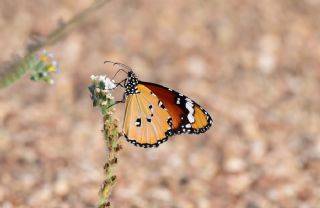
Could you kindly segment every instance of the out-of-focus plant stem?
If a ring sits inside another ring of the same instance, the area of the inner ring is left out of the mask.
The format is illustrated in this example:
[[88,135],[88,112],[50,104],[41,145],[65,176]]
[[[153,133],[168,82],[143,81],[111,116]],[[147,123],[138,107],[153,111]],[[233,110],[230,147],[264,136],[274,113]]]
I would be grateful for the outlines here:
[[6,87],[11,84],[18,80],[29,71],[33,69],[30,63],[32,63],[31,59],[32,60],[36,52],[46,47],[55,43],[61,39],[71,31],[79,25],[84,22],[84,19],[91,15],[95,11],[103,6],[111,0],[96,0],[87,8],[83,10],[76,15],[67,22],[61,25],[43,40],[39,42],[29,50],[27,54],[23,57],[16,60],[11,64],[9,68],[4,71],[0,74],[0,89]]
[[106,161],[104,166],[105,174],[105,179],[103,183],[100,191],[100,195],[99,208],[110,207],[110,204],[109,199],[112,189],[116,182],[116,177],[114,173],[115,168],[117,163],[117,154],[121,148],[121,146],[119,142],[119,139],[121,135],[118,130],[118,120],[113,118],[112,116],[114,112],[113,108],[105,114],[103,118],[104,122],[103,130],[105,142],[108,150]]
[[103,117],[103,131],[105,143],[108,150],[104,167],[105,178],[100,191],[100,198],[98,207],[100,208],[111,207],[109,200],[112,189],[116,182],[116,177],[114,173],[115,168],[117,164],[117,156],[119,151],[121,150],[120,139],[121,134],[118,129],[118,120],[113,117],[115,109],[113,105],[115,104],[114,98],[110,93],[116,86],[113,81],[108,78],[104,76],[91,76],[92,84],[88,87],[91,94],[91,98],[93,102],[93,106],[99,106],[101,113]]

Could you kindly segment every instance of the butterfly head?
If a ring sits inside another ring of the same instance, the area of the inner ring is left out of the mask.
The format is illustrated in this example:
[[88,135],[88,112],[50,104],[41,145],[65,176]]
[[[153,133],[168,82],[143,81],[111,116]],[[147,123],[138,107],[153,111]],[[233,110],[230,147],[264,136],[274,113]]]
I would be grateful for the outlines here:
[[137,88],[137,84],[138,86],[139,81],[137,77],[133,71],[128,71],[127,81],[126,82],[124,86],[126,90],[125,92],[127,96],[128,95],[136,94],[138,93]]
[[135,73],[131,70],[129,71],[128,71],[127,75],[129,80],[131,78],[136,78],[137,80],[137,77]]

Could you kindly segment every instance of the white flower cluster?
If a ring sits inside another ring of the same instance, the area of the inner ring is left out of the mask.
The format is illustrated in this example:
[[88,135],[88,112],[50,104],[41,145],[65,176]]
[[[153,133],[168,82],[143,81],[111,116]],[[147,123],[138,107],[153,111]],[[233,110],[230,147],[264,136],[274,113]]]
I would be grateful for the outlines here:
[[116,86],[115,82],[104,75],[100,75],[96,76],[95,75],[91,75],[91,80],[96,83],[97,82],[103,82],[105,87],[105,89],[101,89],[101,90],[110,91],[116,88]]

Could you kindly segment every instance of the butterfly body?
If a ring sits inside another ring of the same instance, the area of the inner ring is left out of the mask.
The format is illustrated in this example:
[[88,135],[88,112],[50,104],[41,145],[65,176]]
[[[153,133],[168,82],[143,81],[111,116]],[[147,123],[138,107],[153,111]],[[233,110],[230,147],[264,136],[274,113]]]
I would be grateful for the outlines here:
[[128,74],[128,76],[124,85],[125,89],[125,94],[126,96],[136,94],[140,92],[137,91],[137,87],[139,83],[139,81],[136,75],[131,71],[129,71]]
[[126,105],[126,109],[123,127],[123,131],[127,141],[137,146],[148,148],[149,147],[157,147],[162,143],[168,140],[168,137],[175,135],[184,133],[193,134],[198,134],[203,133],[209,129],[212,124],[212,120],[209,114],[198,104],[189,98],[173,90],[154,83],[144,82],[139,80],[132,70],[129,70],[127,78],[124,82],[125,93],[124,94],[124,98]]

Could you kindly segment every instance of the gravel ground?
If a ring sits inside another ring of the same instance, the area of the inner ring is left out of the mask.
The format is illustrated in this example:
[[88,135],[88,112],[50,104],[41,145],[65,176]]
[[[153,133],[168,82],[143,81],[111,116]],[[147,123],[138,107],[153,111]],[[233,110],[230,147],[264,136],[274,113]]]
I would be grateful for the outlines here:
[[[228,0],[198,1],[194,0],[158,1],[136,0],[114,0],[96,13],[81,26],[49,49],[59,62],[62,72],[55,77],[55,85],[31,82],[27,76],[15,84],[0,91],[0,207],[6,208],[41,207],[67,208],[72,207],[95,207],[98,201],[98,192],[103,180],[103,166],[106,153],[101,132],[102,122],[98,109],[93,109],[87,88],[91,74],[102,74],[113,75],[115,71],[110,65],[104,65],[103,61],[108,59],[125,63],[133,68],[141,80],[160,83],[186,94],[204,106],[214,118],[214,126],[205,135],[177,135],[156,149],[140,149],[124,141],[117,168],[118,181],[111,199],[113,206],[123,208],[263,208],[267,207],[310,208],[320,207],[320,16],[320,0]],[[22,54],[31,34],[47,35],[62,21],[67,20],[92,2],[88,0],[33,1],[1,0],[0,5],[0,62],[8,61],[13,54]],[[122,120],[124,111],[123,106],[117,106],[117,117]],[[120,88],[115,96],[122,97]]]

